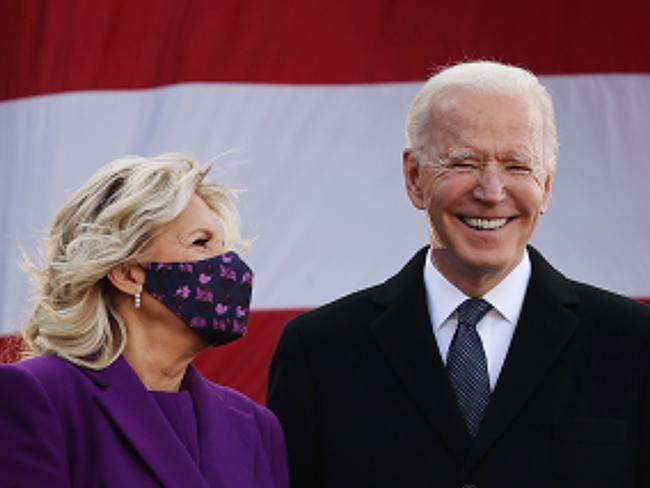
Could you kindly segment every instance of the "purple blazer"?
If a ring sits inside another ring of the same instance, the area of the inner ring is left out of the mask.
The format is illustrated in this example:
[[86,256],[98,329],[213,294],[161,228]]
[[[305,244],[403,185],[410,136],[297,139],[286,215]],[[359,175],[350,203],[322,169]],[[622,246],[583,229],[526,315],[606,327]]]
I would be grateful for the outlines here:
[[44,356],[0,367],[0,438],[3,444],[0,456],[0,484],[4,487],[161,487],[286,488],[288,484],[284,438],[277,419],[270,411],[233,390],[208,382],[190,365],[183,383],[192,396],[196,412],[200,450],[200,468],[194,461],[139,378],[122,357],[101,371],[86,370],[54,356]]

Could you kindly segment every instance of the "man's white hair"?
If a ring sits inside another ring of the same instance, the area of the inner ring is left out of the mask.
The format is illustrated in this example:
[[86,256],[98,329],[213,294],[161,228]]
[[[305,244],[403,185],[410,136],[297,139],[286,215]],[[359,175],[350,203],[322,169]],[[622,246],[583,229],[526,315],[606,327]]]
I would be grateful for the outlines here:
[[435,104],[441,97],[445,91],[451,88],[467,88],[491,93],[511,95],[533,96],[538,99],[542,113],[543,120],[544,148],[543,163],[551,171],[555,170],[558,148],[554,109],[550,94],[535,75],[527,70],[516,66],[490,61],[474,61],[460,63],[443,69],[431,76],[415,97],[408,113],[406,124],[406,147],[418,162],[422,163],[430,154],[433,137],[431,120],[435,115]]

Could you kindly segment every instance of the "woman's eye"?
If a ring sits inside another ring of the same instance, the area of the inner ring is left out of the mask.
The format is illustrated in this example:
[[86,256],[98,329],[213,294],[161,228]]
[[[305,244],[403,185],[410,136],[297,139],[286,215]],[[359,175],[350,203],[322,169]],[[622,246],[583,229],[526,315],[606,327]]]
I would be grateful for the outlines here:
[[208,244],[209,240],[208,238],[199,238],[201,239],[196,239],[193,241],[193,245],[197,246],[204,247]]

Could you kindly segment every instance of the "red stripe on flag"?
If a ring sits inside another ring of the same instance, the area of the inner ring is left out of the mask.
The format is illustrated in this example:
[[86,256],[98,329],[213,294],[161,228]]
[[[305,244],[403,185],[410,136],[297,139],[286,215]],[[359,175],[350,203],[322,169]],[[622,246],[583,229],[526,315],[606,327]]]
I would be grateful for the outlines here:
[[12,363],[18,361],[20,358],[24,348],[24,344],[20,336],[14,335],[9,336],[0,336],[0,364],[5,363]]
[[286,3],[257,0],[195,0],[191,2],[111,0],[6,0],[0,3],[0,71],[0,100],[65,91],[146,88],[184,82],[250,82],[304,84],[365,83],[423,80],[434,67],[459,59],[476,58],[498,59],[527,66],[539,74],[612,73],[650,73],[650,38],[645,27],[650,16],[650,3],[638,0],[624,0],[617,3],[555,0],[531,3],[518,0],[446,2],[376,0],[372,2],[327,2],[316,0]]
[[[306,310],[302,309],[283,309],[254,311],[250,314],[248,333],[242,339],[218,348],[208,348],[195,359],[195,365],[206,377],[222,385],[230,386],[247,395],[259,403],[264,403],[266,394],[267,374],[271,358],[284,325],[290,320]],[[19,360],[24,344],[19,336],[0,336],[0,363],[11,363]]]
[[[288,321],[306,310],[291,310],[278,310],[256,311],[251,314],[248,334],[243,338],[230,344],[217,348],[208,348],[196,358],[195,364],[202,374],[216,383],[229,386],[245,394],[259,403],[265,403],[265,397],[269,364],[281,332]],[[0,337],[0,363],[15,362],[19,357],[19,353],[22,343],[17,336]],[[650,297],[638,299],[650,306]]]
[[306,310],[276,310],[256,311],[250,315],[248,332],[246,336],[230,344],[216,348],[210,348],[203,351],[195,360],[195,365],[206,377],[222,385],[229,386],[245,394],[259,403],[265,403],[268,369],[281,332],[288,321]]

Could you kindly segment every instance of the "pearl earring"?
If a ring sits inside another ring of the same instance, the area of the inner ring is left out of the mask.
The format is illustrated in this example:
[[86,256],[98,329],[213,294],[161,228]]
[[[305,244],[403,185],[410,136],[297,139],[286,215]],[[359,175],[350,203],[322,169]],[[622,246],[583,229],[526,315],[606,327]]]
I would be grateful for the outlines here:
[[135,309],[140,309],[141,307],[141,296],[142,288],[141,284],[139,288],[136,292],[134,296],[134,305]]

